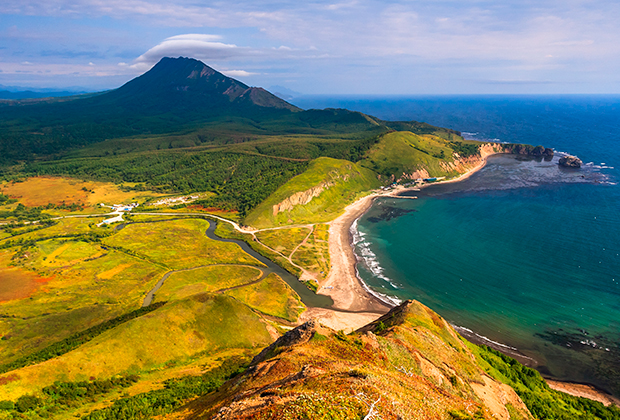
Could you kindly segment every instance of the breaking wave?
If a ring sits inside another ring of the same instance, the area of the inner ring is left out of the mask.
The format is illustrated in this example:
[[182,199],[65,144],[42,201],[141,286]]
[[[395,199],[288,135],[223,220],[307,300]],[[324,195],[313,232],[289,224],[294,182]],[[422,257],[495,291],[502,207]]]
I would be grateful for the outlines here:
[[[359,218],[352,223],[350,228],[350,232],[352,236],[353,248],[357,259],[371,272],[373,276],[387,283],[394,289],[399,289],[399,286],[391,279],[385,275],[383,267],[380,265],[376,255],[369,247],[373,244],[365,239],[366,235],[358,229]],[[389,295],[378,292],[372,289],[362,280],[356,266],[356,274],[367,291],[383,301],[387,301],[392,304],[400,304],[401,300]]]

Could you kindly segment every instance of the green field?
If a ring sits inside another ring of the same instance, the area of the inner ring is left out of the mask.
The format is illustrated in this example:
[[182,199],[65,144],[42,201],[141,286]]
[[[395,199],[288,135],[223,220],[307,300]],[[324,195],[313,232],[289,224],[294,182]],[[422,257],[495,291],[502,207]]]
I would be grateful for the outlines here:
[[326,279],[330,268],[330,263],[328,239],[329,234],[328,230],[329,226],[325,224],[315,224],[312,234],[308,238],[306,242],[299,247],[292,257],[292,261],[308,270],[316,279],[320,281]]
[[299,315],[305,308],[298,296],[280,277],[273,273],[259,283],[235,289],[225,292],[226,295],[233,297],[262,313],[291,321],[296,321]]
[[250,283],[259,279],[263,273],[259,268],[248,266],[239,266],[215,265],[186,271],[176,272],[169,276],[160,290],[156,294],[156,301],[171,301],[185,298],[194,294],[208,292],[213,292],[218,290],[241,286]]
[[104,240],[105,244],[134,253],[138,256],[173,269],[181,269],[213,264],[244,264],[260,266],[262,264],[241,250],[239,245],[214,241],[206,237],[205,233],[209,225],[207,221],[199,219],[187,219],[185,220],[177,220],[161,223],[150,223],[132,224],[126,227],[116,234]]
[[278,252],[279,252],[288,257],[289,257],[294,250],[307,238],[311,231],[309,228],[291,228],[287,229],[276,229],[256,232],[256,236],[259,241]]

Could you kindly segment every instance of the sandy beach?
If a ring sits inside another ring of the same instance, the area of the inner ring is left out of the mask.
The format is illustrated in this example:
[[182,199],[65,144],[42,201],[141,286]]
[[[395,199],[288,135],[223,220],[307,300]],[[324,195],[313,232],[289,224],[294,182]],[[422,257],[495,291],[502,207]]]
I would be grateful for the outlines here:
[[[329,249],[331,268],[326,280],[320,285],[319,294],[329,295],[334,301],[334,310],[315,308],[310,308],[303,314],[303,319],[316,318],[326,325],[338,330],[351,331],[361,327],[374,320],[388,311],[393,305],[380,299],[368,291],[365,285],[357,275],[356,267],[357,259],[353,249],[350,229],[353,223],[367,211],[377,197],[396,197],[400,194],[411,189],[400,186],[389,191],[381,192],[375,192],[360,199],[346,207],[344,213],[330,223],[329,236]],[[449,183],[462,181],[485,166],[488,157],[494,153],[482,153],[481,162],[458,177],[417,187],[422,188],[440,183]]]

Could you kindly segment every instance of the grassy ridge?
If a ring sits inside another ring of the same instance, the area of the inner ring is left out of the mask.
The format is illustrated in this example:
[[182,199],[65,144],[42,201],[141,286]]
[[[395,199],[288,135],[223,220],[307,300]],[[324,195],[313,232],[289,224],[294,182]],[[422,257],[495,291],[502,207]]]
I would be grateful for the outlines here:
[[397,180],[404,174],[410,174],[419,170],[427,170],[430,176],[450,176],[457,173],[448,171],[439,163],[453,161],[453,149],[448,142],[441,138],[433,135],[419,135],[409,132],[394,132],[385,135],[378,144],[373,147],[367,155],[360,163],[363,167],[370,169],[386,178],[394,176]]
[[21,358],[7,364],[0,365],[0,374],[4,373],[30,365],[42,362],[62,355],[72,350],[93,339],[104,332],[130,320],[141,316],[157,309],[164,305],[167,302],[159,302],[150,306],[142,308],[112,319],[71,336],[61,341],[48,346],[45,348],[30,355]]
[[[265,228],[293,224],[319,223],[331,221],[341,213],[345,207],[366,192],[378,187],[380,184],[373,172],[349,161],[326,158],[320,158],[311,162],[306,172],[293,178],[280,188],[257,207],[246,217],[245,222],[250,225],[259,228]],[[293,206],[291,210],[283,210],[274,215],[274,207],[295,194],[304,193],[317,186],[323,186],[323,190],[307,204]]]
[[[458,419],[499,418],[490,412],[481,395],[494,393],[493,387],[482,385],[482,371],[465,345],[442,318],[416,301],[399,313],[394,313],[360,332],[347,335],[328,330],[318,326],[308,341],[289,346],[285,342],[271,348],[265,363],[249,370],[237,380],[229,382],[217,393],[200,398],[187,407],[195,418],[210,418],[223,409],[229,418],[246,419],[288,418],[303,419],[361,419],[374,412],[376,418],[395,419]],[[521,407],[516,407],[514,419],[530,419]],[[500,407],[511,401],[507,399],[499,403]]]
[[32,393],[59,380],[76,381],[91,378],[103,379],[120,374],[140,374],[144,372],[151,372],[171,366],[188,364],[197,358],[203,358],[232,349],[252,350],[270,344],[271,338],[260,317],[244,304],[230,297],[222,295],[211,295],[202,293],[169,303],[146,315],[131,320],[106,331],[73,351],[41,363],[14,371],[0,377],[7,382],[2,389],[6,399],[14,399],[27,393]]

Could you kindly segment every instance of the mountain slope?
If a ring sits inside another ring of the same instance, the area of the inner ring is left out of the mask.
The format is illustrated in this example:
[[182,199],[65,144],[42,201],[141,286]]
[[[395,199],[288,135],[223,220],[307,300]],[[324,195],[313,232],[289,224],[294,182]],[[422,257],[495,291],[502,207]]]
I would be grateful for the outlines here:
[[422,304],[414,301],[407,301],[378,320],[350,335],[334,332],[311,321],[288,333],[255,357],[251,367],[242,375],[231,380],[217,392],[190,403],[169,418],[205,419],[334,418],[433,419],[529,419],[533,418],[512,388],[493,379],[484,372],[465,343],[443,319]]
[[18,101],[5,101],[0,104],[0,165],[21,160],[29,160],[44,157],[108,139],[140,135],[169,134],[195,129],[209,122],[228,121],[232,118],[238,120],[233,126],[239,131],[255,130],[254,124],[260,121],[278,119],[301,110],[260,88],[253,88],[216,71],[197,60],[186,58],[164,58],[148,72],[114,90],[94,95],[72,97],[65,100]]
[[251,112],[251,108],[255,106],[293,111],[298,111],[298,108],[260,88],[252,88],[234,79],[228,77],[197,60],[183,57],[175,58],[164,57],[150,71],[130,81],[121,87],[97,98],[95,102],[99,104],[107,103],[116,105],[142,114],[172,112],[178,114],[182,112],[191,112],[196,113],[209,111],[210,115],[203,115],[203,117],[211,117],[215,115],[241,115]]

